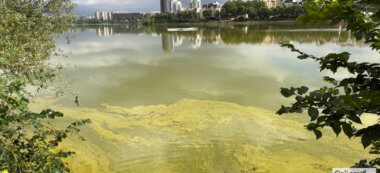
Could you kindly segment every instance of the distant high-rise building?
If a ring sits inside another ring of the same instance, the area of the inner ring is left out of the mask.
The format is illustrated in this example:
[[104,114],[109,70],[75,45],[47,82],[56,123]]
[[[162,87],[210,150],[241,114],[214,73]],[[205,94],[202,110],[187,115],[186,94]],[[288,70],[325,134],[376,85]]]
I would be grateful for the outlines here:
[[[212,12],[212,17],[217,17],[215,16],[217,11],[220,12],[221,12],[222,8],[222,5],[218,2],[214,2],[212,3],[211,3],[203,5],[203,9],[206,10],[211,10]],[[218,14],[220,14],[219,12]]]
[[195,10],[199,11],[202,7],[201,2],[201,0],[189,0],[189,9]]
[[111,13],[107,13],[107,18],[108,20],[112,20],[112,18],[113,14]]
[[222,7],[222,5],[218,2],[212,2],[214,3],[210,3],[203,5],[204,10],[205,9],[221,9]]
[[95,12],[95,19],[100,20],[142,20],[144,15],[145,14],[139,13],[129,13],[111,12]]
[[100,17],[100,12],[95,12],[95,19],[98,19],[99,21]]
[[172,8],[171,12],[176,13],[181,12],[179,11],[183,11],[182,3],[180,1],[176,0],[172,0]]
[[265,0],[266,4],[268,8],[274,8],[279,6],[283,6],[283,0]]
[[106,12],[95,12],[95,19],[102,20],[112,20],[112,13]]
[[264,0],[264,1],[266,4],[268,8],[273,8],[281,6],[289,7],[295,5],[301,5],[307,0]]
[[161,13],[168,13],[172,12],[172,0],[160,0]]

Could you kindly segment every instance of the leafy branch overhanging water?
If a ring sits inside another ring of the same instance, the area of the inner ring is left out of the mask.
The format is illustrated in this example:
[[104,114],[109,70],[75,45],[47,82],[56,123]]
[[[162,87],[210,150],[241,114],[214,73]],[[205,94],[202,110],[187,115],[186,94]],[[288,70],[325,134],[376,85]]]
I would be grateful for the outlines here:
[[[372,122],[372,125],[358,129],[358,124],[362,124],[361,116],[365,113],[372,114],[376,116],[380,115],[380,63],[362,63],[350,61],[350,53],[346,52],[338,53],[331,53],[323,57],[317,57],[298,50],[293,44],[285,43],[281,46],[286,47],[299,54],[298,59],[310,59],[319,63],[321,71],[329,71],[335,74],[338,69],[343,69],[350,73],[351,77],[341,79],[337,79],[332,76],[327,76],[323,79],[331,85],[325,86],[317,90],[308,92],[309,88],[304,86],[300,87],[281,88],[281,94],[285,97],[290,97],[294,95],[296,102],[289,106],[282,106],[277,113],[281,115],[285,113],[301,113],[306,110],[311,119],[309,124],[305,126],[309,131],[313,131],[318,139],[322,137],[321,129],[327,127],[331,127],[337,137],[342,131],[348,138],[359,137],[364,148],[371,146],[370,153],[378,157],[370,161],[362,160],[353,167],[375,167],[380,168],[380,159],[377,154],[380,154],[380,121],[376,122]],[[328,20],[335,24],[344,23],[347,29],[354,34],[357,40],[363,40],[368,44],[376,51],[380,51],[380,11],[380,0],[338,0],[334,1],[324,0],[309,0],[305,5],[307,10],[307,14],[300,17],[299,22],[306,24],[314,24]]]
[[28,107],[32,94],[27,91],[27,87],[37,88],[37,90],[48,88],[48,82],[55,79],[56,69],[47,63],[48,58],[56,51],[54,37],[58,34],[62,33],[70,27],[73,17],[70,12],[74,6],[70,0],[32,0],[28,1],[20,0],[0,1],[0,105],[0,171],[19,172],[62,172],[69,171],[67,165],[62,159],[74,154],[74,152],[62,150],[58,147],[61,142],[70,135],[79,131],[79,126],[89,123],[91,120],[82,120],[71,124],[63,129],[59,129],[51,123],[53,119],[63,117],[62,113],[49,109],[44,110],[38,113],[30,111]]

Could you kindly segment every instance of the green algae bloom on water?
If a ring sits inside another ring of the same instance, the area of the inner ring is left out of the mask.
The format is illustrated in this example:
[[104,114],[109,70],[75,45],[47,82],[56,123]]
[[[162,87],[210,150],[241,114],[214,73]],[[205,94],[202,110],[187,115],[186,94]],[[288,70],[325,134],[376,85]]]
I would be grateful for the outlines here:
[[65,143],[63,147],[75,147],[78,154],[69,160],[74,171],[81,172],[200,172],[302,172],[306,170],[310,172],[325,172],[336,166],[347,167],[359,157],[365,157],[359,149],[359,142],[352,143],[347,139],[335,138],[332,134],[319,141],[314,141],[314,136],[303,129],[302,124],[293,120],[276,117],[273,112],[260,108],[243,106],[227,102],[191,100],[185,99],[170,105],[163,105],[141,106],[130,108],[106,105],[102,109],[80,108],[66,108],[58,105],[53,108],[63,112],[70,118],[76,119],[91,118],[93,122],[90,127],[82,132],[87,140],[79,145],[76,140]]

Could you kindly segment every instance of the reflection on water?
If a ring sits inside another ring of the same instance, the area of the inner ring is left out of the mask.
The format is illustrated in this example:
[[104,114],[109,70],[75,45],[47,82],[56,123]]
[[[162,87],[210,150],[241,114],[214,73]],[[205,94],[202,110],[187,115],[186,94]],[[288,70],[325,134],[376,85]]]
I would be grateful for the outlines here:
[[349,45],[353,46],[358,45],[363,45],[363,43],[359,43],[349,35],[350,33],[334,27],[330,28],[309,29],[301,28],[283,28],[279,26],[275,27],[270,26],[264,27],[258,27],[254,25],[252,26],[247,26],[201,27],[197,31],[185,32],[167,32],[165,27],[147,27],[137,26],[133,27],[129,26],[100,26],[95,29],[98,36],[107,36],[131,33],[153,33],[161,35],[162,43],[162,50],[166,53],[170,53],[177,47],[181,46],[184,42],[185,39],[194,50],[201,47],[203,42],[215,44],[223,43],[228,44],[240,44],[244,43],[259,44],[275,44],[289,41],[293,41],[305,43],[315,43],[319,45],[326,43],[336,43],[344,45]]
[[102,26],[104,27],[100,27],[96,28],[96,34],[99,36],[107,36],[114,35],[113,28],[114,27]]
[[[162,48],[165,53],[170,53],[175,49],[173,48],[178,47],[182,45],[185,39],[185,37],[180,35],[177,33],[164,33],[161,35],[162,41]],[[196,49],[201,47],[202,43],[202,35],[198,33],[197,33],[191,37],[188,37],[188,41],[193,49]]]
[[[340,32],[336,28],[306,29],[299,26],[281,24],[283,25],[222,26],[224,27],[199,27],[197,32],[167,32],[166,27],[120,26],[100,26],[92,28],[81,28],[72,33],[74,37],[69,45],[63,38],[58,41],[61,48],[70,52],[70,57],[63,59],[52,59],[57,63],[70,64],[76,68],[66,70],[65,79],[71,83],[70,90],[80,95],[82,106],[97,107],[103,103],[122,106],[132,106],[156,104],[169,104],[185,98],[219,100],[241,104],[261,107],[274,110],[287,101],[278,94],[279,87],[294,85],[308,85],[315,88],[322,84],[321,76],[315,63],[308,61],[299,61],[289,50],[280,47],[278,43],[292,41],[302,50],[317,55],[322,55],[335,51],[349,51],[355,56],[373,58],[377,54],[360,42],[356,42],[350,37],[348,32]],[[73,98],[69,97],[60,101],[66,104],[72,103]]]
[[[68,161],[75,172],[178,172],[207,173],[286,172],[290,173],[305,172],[330,172],[332,167],[347,167],[359,159],[366,157],[358,141],[350,142],[345,138],[339,138],[327,133],[322,140],[316,141],[312,134],[304,130],[303,123],[305,116],[278,117],[274,113],[280,106],[288,101],[279,94],[279,87],[307,85],[315,89],[323,84],[322,77],[315,62],[298,60],[288,49],[280,47],[278,43],[288,41],[295,43],[298,48],[312,54],[319,56],[332,52],[349,51],[354,57],[367,57],[359,61],[377,61],[378,54],[362,43],[354,41],[347,32],[331,28],[305,28],[295,25],[285,24],[261,25],[244,26],[199,27],[197,32],[167,32],[165,27],[121,26],[104,26],[89,28],[79,28],[71,33],[73,37],[67,45],[66,35],[58,40],[59,47],[71,53],[67,58],[53,58],[52,63],[70,64],[72,68],[64,69],[60,87],[66,81],[69,90],[80,97],[82,107],[76,107],[73,97],[68,93],[66,97],[49,104],[54,108],[64,112],[68,120],[89,118],[94,121],[89,128],[84,129],[83,134],[88,141],[84,143],[74,139],[61,147],[75,148],[77,156]],[[338,72],[337,77],[346,75]]]

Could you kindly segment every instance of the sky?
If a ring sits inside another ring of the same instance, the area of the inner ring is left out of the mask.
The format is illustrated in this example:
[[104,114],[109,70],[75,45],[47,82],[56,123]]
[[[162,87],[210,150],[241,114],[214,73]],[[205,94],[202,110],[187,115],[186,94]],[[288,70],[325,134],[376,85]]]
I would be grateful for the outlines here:
[[[160,9],[160,0],[73,0],[77,5],[75,12],[78,15],[84,15],[88,16],[93,14],[96,11],[108,11],[131,12],[146,12],[159,11]],[[202,0],[202,4],[218,1],[219,2],[223,3],[227,0]],[[184,7],[187,7],[188,4],[188,0],[179,0],[183,3]]]

